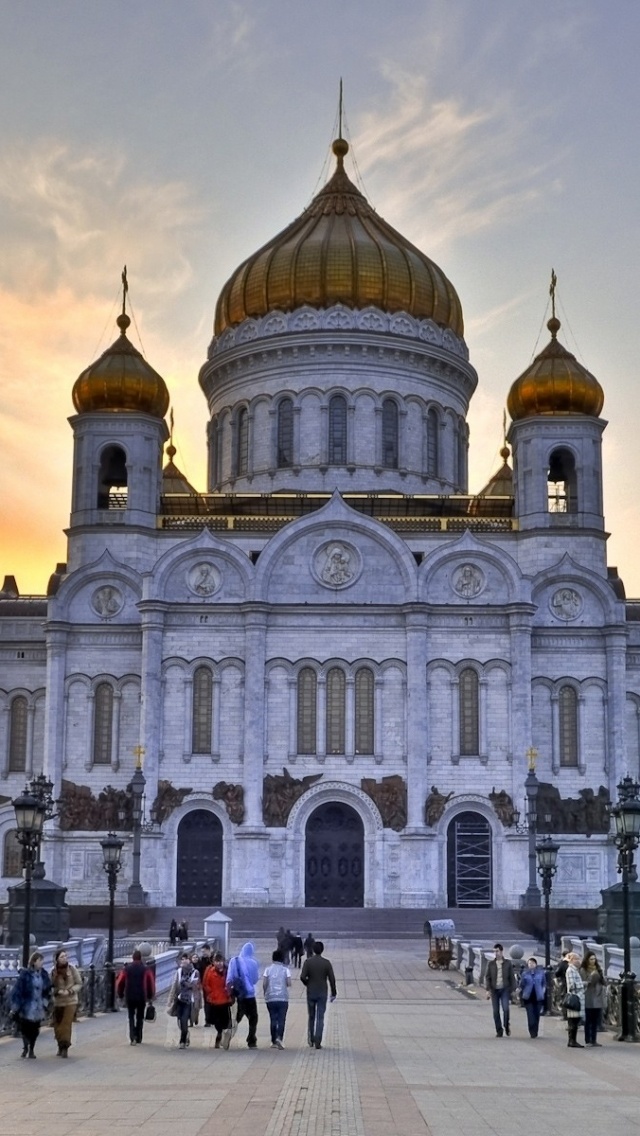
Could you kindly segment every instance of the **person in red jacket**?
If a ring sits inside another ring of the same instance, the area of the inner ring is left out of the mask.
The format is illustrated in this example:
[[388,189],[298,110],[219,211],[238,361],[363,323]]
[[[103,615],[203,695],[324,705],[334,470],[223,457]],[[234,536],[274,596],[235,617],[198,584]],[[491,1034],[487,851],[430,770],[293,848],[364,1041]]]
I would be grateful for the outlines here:
[[216,1029],[215,1048],[221,1048],[228,1049],[233,1033],[231,1015],[231,1007],[233,1003],[233,998],[229,993],[226,986],[227,966],[223,955],[218,952],[214,956],[213,965],[208,966],[204,972],[202,983],[203,991],[211,1019],[211,1023]]
[[145,1006],[147,1002],[151,1002],[155,996],[155,983],[154,976],[150,968],[143,962],[140,950],[135,949],[132,954],[132,962],[127,964],[119,974],[116,983],[116,990],[117,996],[125,1001],[128,1013],[130,1045],[141,1044],[142,1040]]

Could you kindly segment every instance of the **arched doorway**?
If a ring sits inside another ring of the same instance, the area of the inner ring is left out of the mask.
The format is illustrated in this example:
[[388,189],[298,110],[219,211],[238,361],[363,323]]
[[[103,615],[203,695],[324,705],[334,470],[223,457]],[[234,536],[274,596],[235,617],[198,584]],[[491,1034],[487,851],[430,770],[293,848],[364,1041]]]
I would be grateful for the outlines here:
[[178,906],[220,906],[222,902],[223,834],[221,821],[210,810],[196,809],[185,814],[178,827],[176,902]]
[[492,832],[488,821],[479,813],[468,811],[457,814],[450,822],[447,834],[447,861],[448,907],[492,907]]
[[305,907],[364,907],[364,828],[361,818],[353,808],[341,802],[328,802],[316,808],[307,821],[305,853]]

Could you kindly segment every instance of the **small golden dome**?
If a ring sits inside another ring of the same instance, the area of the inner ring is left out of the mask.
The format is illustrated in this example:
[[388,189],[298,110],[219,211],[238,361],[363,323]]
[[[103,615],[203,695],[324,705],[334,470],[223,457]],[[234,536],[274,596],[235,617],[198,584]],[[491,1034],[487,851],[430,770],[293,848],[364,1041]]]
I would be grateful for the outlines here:
[[541,415],[579,414],[598,417],[603,407],[604,393],[598,381],[556,338],[561,322],[554,316],[546,323],[552,337],[549,343],[535,359],[529,368],[515,380],[508,395],[507,406],[512,420]]
[[457,293],[440,268],[380,217],[346,175],[342,164],[349,147],[345,139],[337,138],[332,147],[337,160],[336,171],[301,216],[239,266],[224,286],[216,306],[215,335],[251,317],[258,318],[275,309],[288,312],[305,305],[324,309],[339,302],[355,310],[373,305],[388,313],[404,311],[419,319],[428,318],[462,336],[464,332],[462,310]]
[[164,380],[145,360],[139,351],[131,343],[125,335],[131,321],[124,311],[116,320],[121,335],[107,350],[78,377],[72,392],[73,403],[78,413],[88,413],[94,411],[133,411],[147,414],[163,419],[169,407],[169,394]]

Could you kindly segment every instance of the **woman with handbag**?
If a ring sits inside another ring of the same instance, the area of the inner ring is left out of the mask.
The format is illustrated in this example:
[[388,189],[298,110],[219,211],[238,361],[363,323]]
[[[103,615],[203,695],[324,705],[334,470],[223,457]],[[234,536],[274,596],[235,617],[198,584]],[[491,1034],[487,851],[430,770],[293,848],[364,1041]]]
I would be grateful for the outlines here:
[[191,1019],[194,987],[199,984],[199,975],[194,969],[189,952],[185,952],[182,957],[170,988],[168,998],[167,1011],[171,1016],[176,1017],[180,1031],[179,1049],[187,1049],[190,1043],[189,1026]]
[[34,1049],[41,1025],[46,1016],[51,989],[51,984],[48,973],[43,968],[43,955],[36,950],[29,959],[28,966],[21,968],[11,994],[11,1009],[16,1014],[23,1043],[22,1058],[28,1057],[32,1059],[36,1057]]
[[566,985],[567,993],[565,997],[565,1006],[567,1014],[568,1047],[577,1048],[585,1048],[577,1040],[577,1034],[580,1021],[585,1019],[585,990],[579,967],[582,959],[574,952],[568,956],[568,964],[566,972]]
[[606,1005],[606,985],[602,970],[593,951],[587,951],[584,957],[580,971],[585,987],[585,1046],[600,1047],[597,1037],[601,1022],[602,1013]]
[[127,964],[119,974],[116,983],[116,990],[117,996],[125,1001],[128,1013],[129,1033],[130,1045],[142,1044],[144,1021],[146,1017],[145,1007],[152,1002],[155,996],[155,983],[152,971],[142,960],[140,949],[135,949],[132,954],[132,962]]

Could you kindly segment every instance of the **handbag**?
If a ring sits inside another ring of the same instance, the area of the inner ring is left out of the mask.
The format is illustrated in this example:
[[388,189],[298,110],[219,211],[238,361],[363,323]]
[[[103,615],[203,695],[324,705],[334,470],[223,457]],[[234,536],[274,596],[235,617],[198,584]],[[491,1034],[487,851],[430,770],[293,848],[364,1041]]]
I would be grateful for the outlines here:
[[574,993],[567,993],[562,1001],[562,1006],[566,1009],[573,1012],[579,1012],[581,1008],[580,997]]
[[154,1022],[156,1019],[156,1011],[155,1007],[152,1003],[148,1003],[145,1010],[144,1018],[145,1022]]

